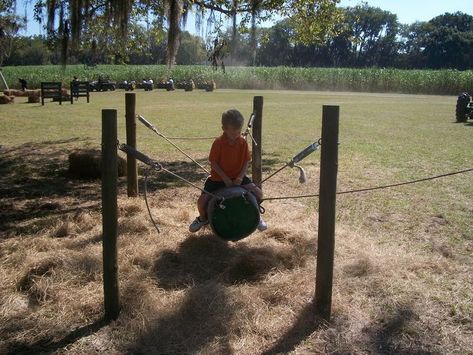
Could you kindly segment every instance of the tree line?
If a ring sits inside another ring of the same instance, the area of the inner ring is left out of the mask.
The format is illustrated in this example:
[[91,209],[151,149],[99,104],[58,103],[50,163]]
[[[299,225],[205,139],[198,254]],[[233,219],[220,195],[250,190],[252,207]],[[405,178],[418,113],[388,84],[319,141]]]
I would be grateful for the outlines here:
[[400,24],[395,14],[365,4],[344,9],[343,21],[337,25],[338,29],[337,34],[328,38],[322,43],[307,45],[295,43],[292,39],[293,30],[290,21],[284,20],[267,30],[263,30],[262,35],[268,41],[262,41],[258,51],[257,64],[264,66],[277,66],[282,65],[310,67],[385,67],[411,69],[412,68],[421,69],[425,68],[438,69],[446,68],[463,70],[473,68],[473,16],[460,12],[443,14],[425,22],[418,22],[406,25]]
[[[296,36],[297,24],[289,16],[269,28],[255,27],[254,31],[242,31],[235,33],[231,27],[220,31],[209,40],[185,31],[180,34],[174,63],[184,65],[208,63],[217,42],[226,44],[219,55],[221,60],[227,65],[287,66],[300,67],[350,67],[357,68],[370,67],[432,69],[446,68],[463,70],[473,68],[473,16],[460,12],[443,14],[428,21],[409,24],[400,24],[396,15],[382,9],[364,4],[340,9],[342,14],[333,31],[311,41]],[[104,20],[95,22],[89,30],[90,36],[82,39],[82,45],[69,56],[68,63],[101,64],[165,64],[168,39],[168,31],[158,17],[146,22],[136,20],[129,22],[127,39],[123,39],[109,32]],[[51,38],[39,36],[27,37],[17,35],[12,38],[10,54],[4,61],[4,65],[27,65],[58,64],[61,58],[61,48]]]

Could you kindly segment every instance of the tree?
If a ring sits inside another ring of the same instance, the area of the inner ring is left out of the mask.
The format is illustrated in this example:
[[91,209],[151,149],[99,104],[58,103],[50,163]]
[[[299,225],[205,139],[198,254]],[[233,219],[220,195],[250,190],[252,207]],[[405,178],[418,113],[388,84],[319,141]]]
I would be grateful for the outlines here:
[[0,67],[6,59],[10,56],[14,37],[24,24],[24,20],[15,15],[15,1],[11,0],[2,0],[0,3]]
[[181,65],[185,65],[198,64],[205,62],[207,58],[205,48],[201,38],[192,35],[186,31],[181,33],[181,39],[179,47],[176,58],[176,63]]
[[42,65],[49,64],[51,60],[51,54],[44,38],[40,36],[26,37],[18,37],[18,36],[13,39],[11,53],[9,57],[5,62],[6,65]]
[[[347,8],[345,13],[346,25],[344,33],[348,38],[349,41],[338,41],[348,46],[351,53],[351,59],[356,66],[371,66],[375,65],[386,66],[390,65],[397,52],[396,35],[398,34],[399,26],[396,15],[376,7],[371,7],[366,4],[362,4],[352,8]],[[346,52],[346,47],[341,49]]]
[[424,48],[422,44],[428,32],[428,27],[426,22],[416,22],[409,25],[401,25],[399,35],[399,53],[397,65],[404,68],[424,68],[427,66],[425,57],[423,53]]
[[449,13],[435,17],[426,24],[427,31],[421,38],[420,46],[424,48],[423,53],[430,68],[447,68],[466,69],[472,67],[473,59],[473,16],[459,12],[453,14]]
[[[80,43],[82,33],[99,17],[105,18],[108,24],[107,29],[112,29],[125,42],[129,29],[130,19],[134,16],[144,15],[149,13],[165,17],[167,21],[167,65],[173,65],[176,56],[179,42],[180,30],[180,24],[186,20],[186,14],[192,9],[213,22],[217,13],[233,22],[233,33],[232,40],[236,40],[236,32],[238,28],[244,32],[249,30],[253,51],[253,57],[256,46],[256,27],[259,22],[275,16],[290,17],[298,40],[304,43],[320,41],[333,32],[333,25],[341,18],[340,11],[336,6],[340,0],[248,0],[239,2],[238,0],[141,0],[137,1],[127,0],[116,1],[110,0],[37,0],[35,8],[38,15],[37,20],[41,18],[40,14],[46,12],[48,17],[46,25],[48,37],[56,41],[62,40],[63,46],[63,55],[69,53],[68,43],[70,38],[73,48]],[[237,19],[240,19],[240,26],[237,28]],[[105,32],[105,28],[98,29]],[[55,24],[57,18],[59,23]]]
[[291,65],[292,55],[294,46],[292,38],[293,38],[294,30],[287,19],[279,22],[269,29],[263,31],[263,41],[258,52],[258,59],[257,61],[259,65],[268,66],[276,66]]

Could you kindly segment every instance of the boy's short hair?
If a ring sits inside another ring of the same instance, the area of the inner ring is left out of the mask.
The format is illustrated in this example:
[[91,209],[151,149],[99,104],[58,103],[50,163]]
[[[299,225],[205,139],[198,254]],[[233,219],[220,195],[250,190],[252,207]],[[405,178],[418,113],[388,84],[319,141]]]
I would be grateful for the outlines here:
[[243,116],[238,110],[234,109],[232,109],[225,111],[222,115],[222,126],[226,127],[230,126],[233,128],[242,128],[244,122],[244,118]]

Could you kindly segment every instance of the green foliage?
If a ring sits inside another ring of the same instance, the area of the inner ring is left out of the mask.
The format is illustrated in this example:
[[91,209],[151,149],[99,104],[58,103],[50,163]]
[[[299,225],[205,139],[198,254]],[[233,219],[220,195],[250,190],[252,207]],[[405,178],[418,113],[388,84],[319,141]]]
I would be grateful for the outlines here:
[[3,72],[7,81],[11,86],[15,87],[18,77],[24,77],[29,83],[29,87],[39,87],[41,81],[62,81],[67,84],[74,75],[83,80],[93,80],[101,76],[117,81],[150,78],[157,82],[166,77],[171,76],[175,81],[186,80],[190,78],[197,82],[203,80],[215,80],[218,88],[249,89],[301,89],[368,92],[387,92],[454,95],[466,91],[473,91],[473,71],[441,70],[411,70],[387,69],[309,68],[273,67],[227,67],[226,73],[219,71],[213,71],[209,66],[175,66],[170,71],[163,65],[100,65],[95,68],[87,69],[78,65],[70,65],[63,70],[58,66],[5,67]]
[[181,40],[179,48],[177,53],[176,60],[177,65],[184,65],[201,64],[206,63],[207,57],[203,41],[200,37],[193,36],[188,32],[183,32],[181,35]]
[[13,39],[12,50],[9,58],[5,61],[5,65],[41,65],[50,64],[52,54],[49,49],[44,38],[39,36],[35,36],[33,37],[17,37]]
[[15,15],[15,2],[12,0],[2,0],[0,3],[0,66],[9,57],[11,52],[13,40],[14,37],[17,33],[24,25],[24,19],[23,19]]
[[[128,44],[136,39],[131,36],[129,31],[134,23],[142,21],[145,16],[163,24],[163,19],[167,19],[167,55],[166,62],[169,66],[174,64],[180,42],[180,27],[192,7],[198,12],[197,21],[201,25],[203,17],[207,20],[209,36],[222,34],[220,26],[226,20],[233,20],[232,41],[236,36],[237,28],[244,32],[249,31],[253,63],[256,47],[255,35],[257,22],[276,17],[290,17],[295,29],[296,40],[303,43],[321,42],[329,35],[334,33],[335,25],[341,18],[341,12],[336,6],[340,0],[253,0],[241,1],[209,0],[190,2],[174,0],[151,1],[147,0],[135,1],[127,0],[117,1],[107,0],[103,1],[97,0],[86,1],[72,0],[36,0],[35,7],[36,17],[39,21],[47,11],[47,33],[52,42],[63,47],[62,58],[65,64],[65,55],[69,58],[74,55],[74,50],[86,42],[90,42],[90,37],[94,37],[104,51],[110,49],[102,43],[105,37],[107,45],[111,38],[120,45],[114,47],[114,62],[119,63],[124,60]],[[237,26],[237,14],[241,25]],[[68,51],[67,46],[71,47],[72,51]]]
[[292,0],[287,2],[283,13],[290,17],[293,26],[295,31],[296,41],[308,45],[308,44],[321,43],[328,37],[333,37],[337,31],[336,26],[343,18],[343,12],[336,6],[341,0],[330,0],[308,1]]
[[473,16],[458,12],[454,14],[445,14],[437,17],[428,22],[416,23],[408,26],[399,24],[395,14],[364,4],[344,9],[344,19],[337,25],[336,34],[328,37],[324,43],[312,42],[303,46],[294,41],[295,27],[293,21],[285,20],[279,22],[271,28],[265,31],[263,38],[268,39],[261,43],[258,53],[257,64],[268,66],[282,65],[299,66],[358,67],[417,68],[447,68],[463,70],[473,68]]
[[447,13],[437,17],[428,22],[427,26],[428,30],[422,38],[419,44],[425,48],[424,52],[430,67],[437,68],[454,67],[460,69],[471,68],[473,61],[473,16],[458,12],[453,14]]

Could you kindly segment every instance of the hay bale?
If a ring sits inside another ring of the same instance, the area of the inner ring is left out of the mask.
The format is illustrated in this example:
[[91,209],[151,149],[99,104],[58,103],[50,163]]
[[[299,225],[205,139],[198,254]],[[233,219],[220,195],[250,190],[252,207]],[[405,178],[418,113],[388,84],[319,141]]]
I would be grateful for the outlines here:
[[190,80],[186,80],[177,82],[176,84],[176,88],[179,89],[183,89],[186,91],[193,91],[191,90],[195,89],[195,84],[193,80],[191,78]]
[[208,92],[210,91],[214,91],[216,88],[216,84],[214,80],[211,80],[207,81],[202,81],[198,82],[197,87],[199,89],[203,89]]
[[206,84],[205,90],[209,92],[210,91],[214,91],[216,88],[216,84],[214,80],[210,80],[212,81],[207,81]]
[[5,90],[3,91],[4,95],[8,96],[12,96],[25,97],[27,96],[27,92],[25,91],[13,89],[9,89],[11,90]]
[[0,104],[9,104],[14,102],[14,98],[16,98],[13,96],[4,95],[0,96]]
[[[65,88],[61,88],[62,101],[69,101],[70,99],[70,95],[69,90],[68,90]],[[59,101],[59,99],[57,98],[53,98],[52,102]]]
[[191,78],[188,82],[187,80],[185,87],[184,85],[184,90],[187,91],[193,91],[195,88],[195,84],[193,80]]
[[38,103],[40,102],[41,90],[37,89],[39,90],[27,90],[28,96],[28,103]]
[[[93,178],[101,178],[101,151],[97,150],[82,150],[71,153],[68,158],[69,162],[69,169],[68,171],[71,177],[90,179]],[[126,160],[119,156],[117,156],[118,162],[118,176],[126,176]]]

